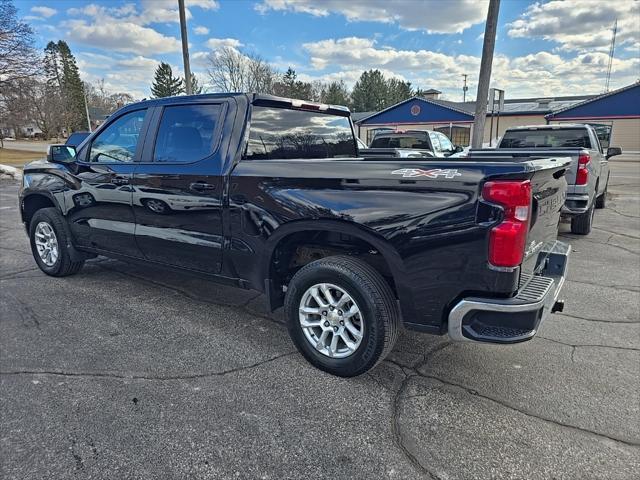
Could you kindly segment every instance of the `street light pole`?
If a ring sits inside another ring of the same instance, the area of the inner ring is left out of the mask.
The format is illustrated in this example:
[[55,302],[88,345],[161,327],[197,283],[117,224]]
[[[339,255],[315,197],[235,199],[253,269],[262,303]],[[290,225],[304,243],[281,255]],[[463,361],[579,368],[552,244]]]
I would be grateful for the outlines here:
[[178,0],[180,22],[182,46],[184,69],[185,78],[184,78],[186,94],[191,95],[192,93],[191,76],[188,47],[188,41],[184,0]]
[[472,148],[482,148],[487,109],[487,102],[490,82],[498,19],[500,0],[490,0],[486,22],[480,71],[476,99],[476,103],[472,143]]

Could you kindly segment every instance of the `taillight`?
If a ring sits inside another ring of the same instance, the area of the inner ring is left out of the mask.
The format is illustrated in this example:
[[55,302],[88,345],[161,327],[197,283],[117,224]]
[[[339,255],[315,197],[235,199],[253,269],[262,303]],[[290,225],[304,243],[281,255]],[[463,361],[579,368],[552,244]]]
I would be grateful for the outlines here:
[[523,181],[488,181],[483,188],[482,195],[485,200],[499,205],[503,208],[504,214],[503,222],[491,229],[489,241],[489,261],[491,265],[498,267],[515,267],[521,264],[524,255],[525,245],[529,225],[532,194],[531,184],[529,180]]
[[576,185],[587,185],[588,181],[589,172],[587,167],[590,161],[590,154],[580,154],[578,158],[578,167],[576,175]]

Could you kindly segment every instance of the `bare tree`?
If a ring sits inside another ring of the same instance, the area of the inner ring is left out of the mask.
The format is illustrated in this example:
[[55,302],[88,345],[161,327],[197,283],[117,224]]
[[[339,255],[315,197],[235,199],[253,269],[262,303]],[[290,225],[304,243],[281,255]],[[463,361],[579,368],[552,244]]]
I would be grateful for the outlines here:
[[33,46],[33,33],[29,25],[17,19],[17,10],[11,0],[0,0],[0,90],[3,90],[15,81],[37,75],[40,64],[37,53]]
[[277,78],[277,72],[265,61],[257,55],[246,55],[231,47],[223,47],[211,53],[208,59],[208,72],[209,78],[216,91],[225,92],[249,92],[272,93],[274,84]]

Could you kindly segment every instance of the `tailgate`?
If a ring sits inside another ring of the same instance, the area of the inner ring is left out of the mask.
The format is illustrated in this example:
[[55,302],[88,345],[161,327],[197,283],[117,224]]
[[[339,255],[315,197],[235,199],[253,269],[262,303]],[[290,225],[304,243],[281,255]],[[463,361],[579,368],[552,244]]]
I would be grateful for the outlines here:
[[498,158],[513,160],[523,159],[530,160],[545,158],[552,158],[567,157],[571,159],[571,163],[566,173],[566,182],[570,185],[574,185],[576,180],[576,172],[578,164],[578,158],[582,150],[574,148],[538,148],[534,149],[518,148],[497,148],[495,149],[471,149],[469,156],[476,157],[491,157],[492,161]]
[[560,218],[560,212],[566,198],[567,184],[566,172],[570,164],[568,158],[560,158],[556,159],[547,159],[531,160],[527,162],[536,170],[530,179],[532,187],[532,205],[530,226],[526,243],[524,259],[520,270],[524,274],[532,274],[537,267],[542,268],[540,254],[547,246],[555,241],[557,237]]

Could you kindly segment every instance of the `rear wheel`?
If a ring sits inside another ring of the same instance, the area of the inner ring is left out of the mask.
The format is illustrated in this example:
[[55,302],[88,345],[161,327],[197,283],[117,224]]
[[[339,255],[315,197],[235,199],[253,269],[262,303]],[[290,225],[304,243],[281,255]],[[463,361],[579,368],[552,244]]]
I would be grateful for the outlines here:
[[584,213],[576,216],[571,219],[571,232],[575,234],[586,235],[590,233],[592,226],[594,216],[595,208],[595,202],[593,202],[588,210]]
[[604,190],[602,194],[596,198],[595,207],[595,208],[600,209],[604,209],[606,206],[606,198],[608,187],[608,182],[609,178],[607,178],[607,182],[605,186]]
[[397,338],[400,322],[395,297],[386,281],[373,267],[358,259],[346,256],[334,256],[311,262],[295,274],[288,287],[285,303],[289,334],[301,354],[312,364],[318,368],[338,376],[348,377],[360,375],[372,368],[390,353]]
[[75,274],[82,268],[84,261],[71,261],[71,245],[68,232],[64,223],[64,219],[56,208],[44,208],[36,212],[30,222],[30,242],[33,256],[39,268],[46,274],[59,277]]

